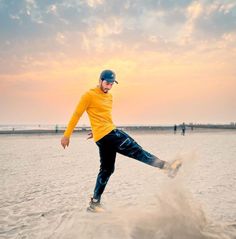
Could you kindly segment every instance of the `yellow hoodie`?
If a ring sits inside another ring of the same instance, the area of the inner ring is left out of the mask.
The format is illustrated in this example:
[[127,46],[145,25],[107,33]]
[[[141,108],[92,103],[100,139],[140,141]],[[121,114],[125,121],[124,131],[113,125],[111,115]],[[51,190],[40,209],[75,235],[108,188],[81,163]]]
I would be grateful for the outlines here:
[[103,137],[116,128],[112,121],[111,111],[112,109],[112,95],[109,93],[105,93],[98,87],[90,90],[83,95],[80,100],[70,120],[64,133],[64,136],[70,137],[75,127],[85,110],[89,117],[92,130],[93,136],[95,142]]

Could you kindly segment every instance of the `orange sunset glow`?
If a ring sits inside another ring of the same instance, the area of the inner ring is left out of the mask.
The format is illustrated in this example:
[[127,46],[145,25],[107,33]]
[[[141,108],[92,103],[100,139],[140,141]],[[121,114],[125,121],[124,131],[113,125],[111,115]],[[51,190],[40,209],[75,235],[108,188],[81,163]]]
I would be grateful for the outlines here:
[[[81,95],[87,90],[97,85],[100,72],[105,69],[111,69],[115,71],[119,84],[113,86],[111,93],[113,97],[113,120],[117,125],[128,124],[143,124],[147,125],[170,124],[185,122],[202,123],[223,123],[236,122],[236,5],[235,1],[161,1],[112,1],[98,0],[76,1],[41,1],[31,0],[9,1],[0,0],[0,7],[0,78],[1,106],[0,124],[66,124],[70,117]],[[90,124],[86,115],[81,118],[79,124]]]

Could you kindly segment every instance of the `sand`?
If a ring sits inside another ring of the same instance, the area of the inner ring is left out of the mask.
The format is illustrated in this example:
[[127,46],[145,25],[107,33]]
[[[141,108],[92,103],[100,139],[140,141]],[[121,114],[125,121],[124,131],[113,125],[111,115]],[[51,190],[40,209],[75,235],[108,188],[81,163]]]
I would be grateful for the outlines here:
[[60,144],[60,135],[4,135],[0,136],[0,234],[0,238],[61,238],[65,239],[82,238],[121,238],[148,239],[153,238],[164,239],[207,238],[232,239],[236,237],[236,131],[224,131],[220,132],[193,132],[184,136],[169,133],[163,134],[150,133],[146,134],[136,133],[131,133],[135,140],[147,150],[166,160],[180,158],[185,162],[179,174],[174,180],[170,179],[159,170],[134,160],[118,155],[116,163],[116,170],[110,180],[103,197],[103,202],[106,212],[98,214],[87,213],[86,208],[93,190],[99,166],[99,160],[97,147],[92,140],[86,140],[86,135],[73,135],[69,149],[64,150]]

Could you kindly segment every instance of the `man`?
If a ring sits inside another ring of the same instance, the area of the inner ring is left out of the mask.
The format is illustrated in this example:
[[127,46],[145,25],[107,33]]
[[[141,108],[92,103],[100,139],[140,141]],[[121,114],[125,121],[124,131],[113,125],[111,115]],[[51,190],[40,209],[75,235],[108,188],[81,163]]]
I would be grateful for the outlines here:
[[93,211],[98,211],[101,207],[101,196],[112,173],[114,172],[116,155],[117,152],[121,154],[135,159],[163,170],[169,174],[167,176],[174,177],[182,163],[178,159],[171,164],[162,160],[146,151],[132,138],[125,132],[116,128],[112,121],[111,110],[112,112],[112,96],[109,92],[113,86],[114,83],[118,84],[115,73],[110,70],[105,70],[100,74],[99,85],[95,88],[90,90],[82,96],[72,116],[61,140],[61,144],[64,148],[69,145],[69,139],[78,121],[84,112],[85,111],[87,112],[90,120],[92,131],[90,137],[93,137],[99,149],[100,159],[100,170],[98,174],[93,196],[91,199],[88,210]]
[[175,123],[174,128],[174,134],[176,134],[177,130],[177,125]]
[[186,129],[185,124],[183,121],[182,128],[182,134],[184,137]]

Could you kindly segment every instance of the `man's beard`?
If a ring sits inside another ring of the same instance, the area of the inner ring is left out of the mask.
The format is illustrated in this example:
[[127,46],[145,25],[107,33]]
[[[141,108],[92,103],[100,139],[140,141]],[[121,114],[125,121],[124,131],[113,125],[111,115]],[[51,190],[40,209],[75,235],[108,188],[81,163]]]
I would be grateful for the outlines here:
[[108,93],[109,89],[105,88],[104,89],[101,85],[100,89],[105,93]]

